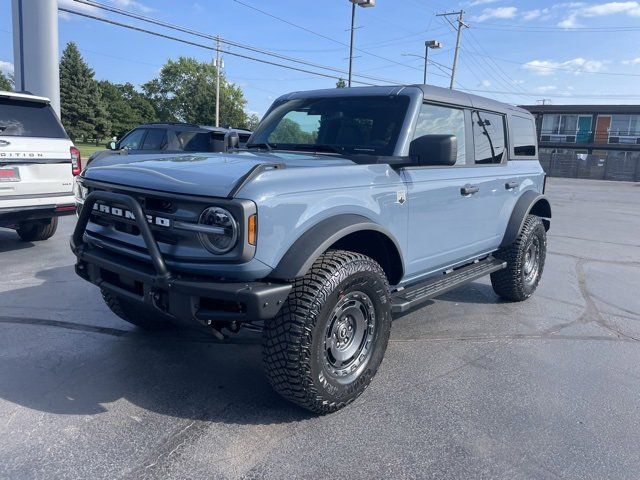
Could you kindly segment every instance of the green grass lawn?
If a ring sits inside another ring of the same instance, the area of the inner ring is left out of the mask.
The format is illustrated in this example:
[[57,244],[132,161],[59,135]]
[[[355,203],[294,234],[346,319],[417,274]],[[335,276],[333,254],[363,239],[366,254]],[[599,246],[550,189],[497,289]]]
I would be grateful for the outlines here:
[[105,147],[103,143],[97,145],[90,143],[81,143],[79,142],[74,144],[80,151],[82,159],[88,159],[91,154],[97,151],[101,150],[105,150]]

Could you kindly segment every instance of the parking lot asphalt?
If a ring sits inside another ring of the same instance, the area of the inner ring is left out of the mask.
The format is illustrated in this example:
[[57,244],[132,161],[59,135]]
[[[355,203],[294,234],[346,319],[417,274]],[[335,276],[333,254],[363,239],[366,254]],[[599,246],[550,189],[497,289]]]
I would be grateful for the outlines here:
[[36,244],[19,242],[14,232],[0,229],[0,478],[84,479],[119,478],[536,478],[638,478],[640,429],[640,184],[551,179],[547,183],[554,213],[545,270],[538,292],[525,303],[504,303],[495,296],[487,278],[447,294],[423,308],[395,320],[385,361],[369,389],[352,405],[333,415],[316,417],[284,401],[271,391],[262,371],[258,336],[247,334],[223,345],[191,332],[177,331],[149,334],[136,330],[107,311],[96,288],[74,276],[68,242],[75,218],[66,217],[54,239]]

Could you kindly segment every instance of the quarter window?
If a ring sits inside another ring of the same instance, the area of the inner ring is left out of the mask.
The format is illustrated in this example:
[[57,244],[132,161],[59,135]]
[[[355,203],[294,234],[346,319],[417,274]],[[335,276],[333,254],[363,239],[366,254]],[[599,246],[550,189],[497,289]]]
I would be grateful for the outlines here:
[[536,128],[533,119],[516,116],[512,116],[510,120],[511,134],[511,143],[513,144],[515,156],[536,156]]
[[504,158],[505,152],[505,130],[504,117],[500,115],[484,112],[472,111],[472,119],[474,140],[475,160],[475,164],[500,164]]
[[457,159],[455,165],[464,165],[466,162],[465,137],[465,127],[464,114],[463,110],[447,107],[428,104],[423,104],[421,109],[416,127],[414,138],[426,135],[452,135],[456,137],[457,147]]

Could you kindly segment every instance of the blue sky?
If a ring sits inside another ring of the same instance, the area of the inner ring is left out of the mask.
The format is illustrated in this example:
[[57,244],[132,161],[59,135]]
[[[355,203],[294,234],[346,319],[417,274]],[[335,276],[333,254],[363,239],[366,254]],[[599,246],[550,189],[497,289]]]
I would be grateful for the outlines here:
[[[372,76],[398,83],[416,83],[422,81],[422,59],[403,54],[423,55],[424,40],[437,39],[445,45],[442,50],[431,51],[430,58],[441,65],[429,65],[429,83],[448,87],[448,68],[452,62],[455,33],[443,18],[434,17],[435,13],[463,8],[470,28],[464,31],[457,80],[458,87],[511,103],[534,103],[538,99],[549,99],[554,103],[640,103],[640,1],[563,2],[543,0],[469,0],[456,3],[444,0],[378,0],[375,8],[357,8],[356,53],[354,73]],[[297,1],[293,0],[100,0],[105,3],[210,34],[318,64],[347,70],[350,14],[350,3],[346,0]],[[63,13],[60,17],[60,50],[70,41],[75,41],[98,78],[139,85],[153,78],[166,60],[183,55],[209,61],[213,52]],[[289,91],[333,87],[336,81],[225,55],[226,76],[244,89],[249,111],[262,114],[276,96]],[[12,70],[11,0],[0,0],[0,71]],[[145,24],[78,4],[71,0],[59,0],[61,5],[140,26]],[[198,42],[208,41],[147,25],[151,29]],[[290,23],[273,18],[249,7],[256,7]],[[254,54],[233,46],[229,53]]]

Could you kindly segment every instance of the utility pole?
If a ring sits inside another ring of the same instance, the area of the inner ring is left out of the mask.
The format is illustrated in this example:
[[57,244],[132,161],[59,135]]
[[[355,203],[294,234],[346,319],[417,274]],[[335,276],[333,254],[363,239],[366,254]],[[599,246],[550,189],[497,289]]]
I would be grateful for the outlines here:
[[216,38],[216,58],[215,62],[216,72],[216,95],[215,118],[215,126],[219,128],[219,121],[220,99],[220,75],[221,65],[220,50],[220,46],[219,35]]
[[463,22],[464,10],[461,10],[457,12],[452,12],[435,15],[438,16],[445,17],[457,15],[457,20],[458,24],[457,29],[457,37],[452,70],[450,84],[450,90],[454,87],[456,71],[461,39],[462,28],[469,28],[468,25]]

